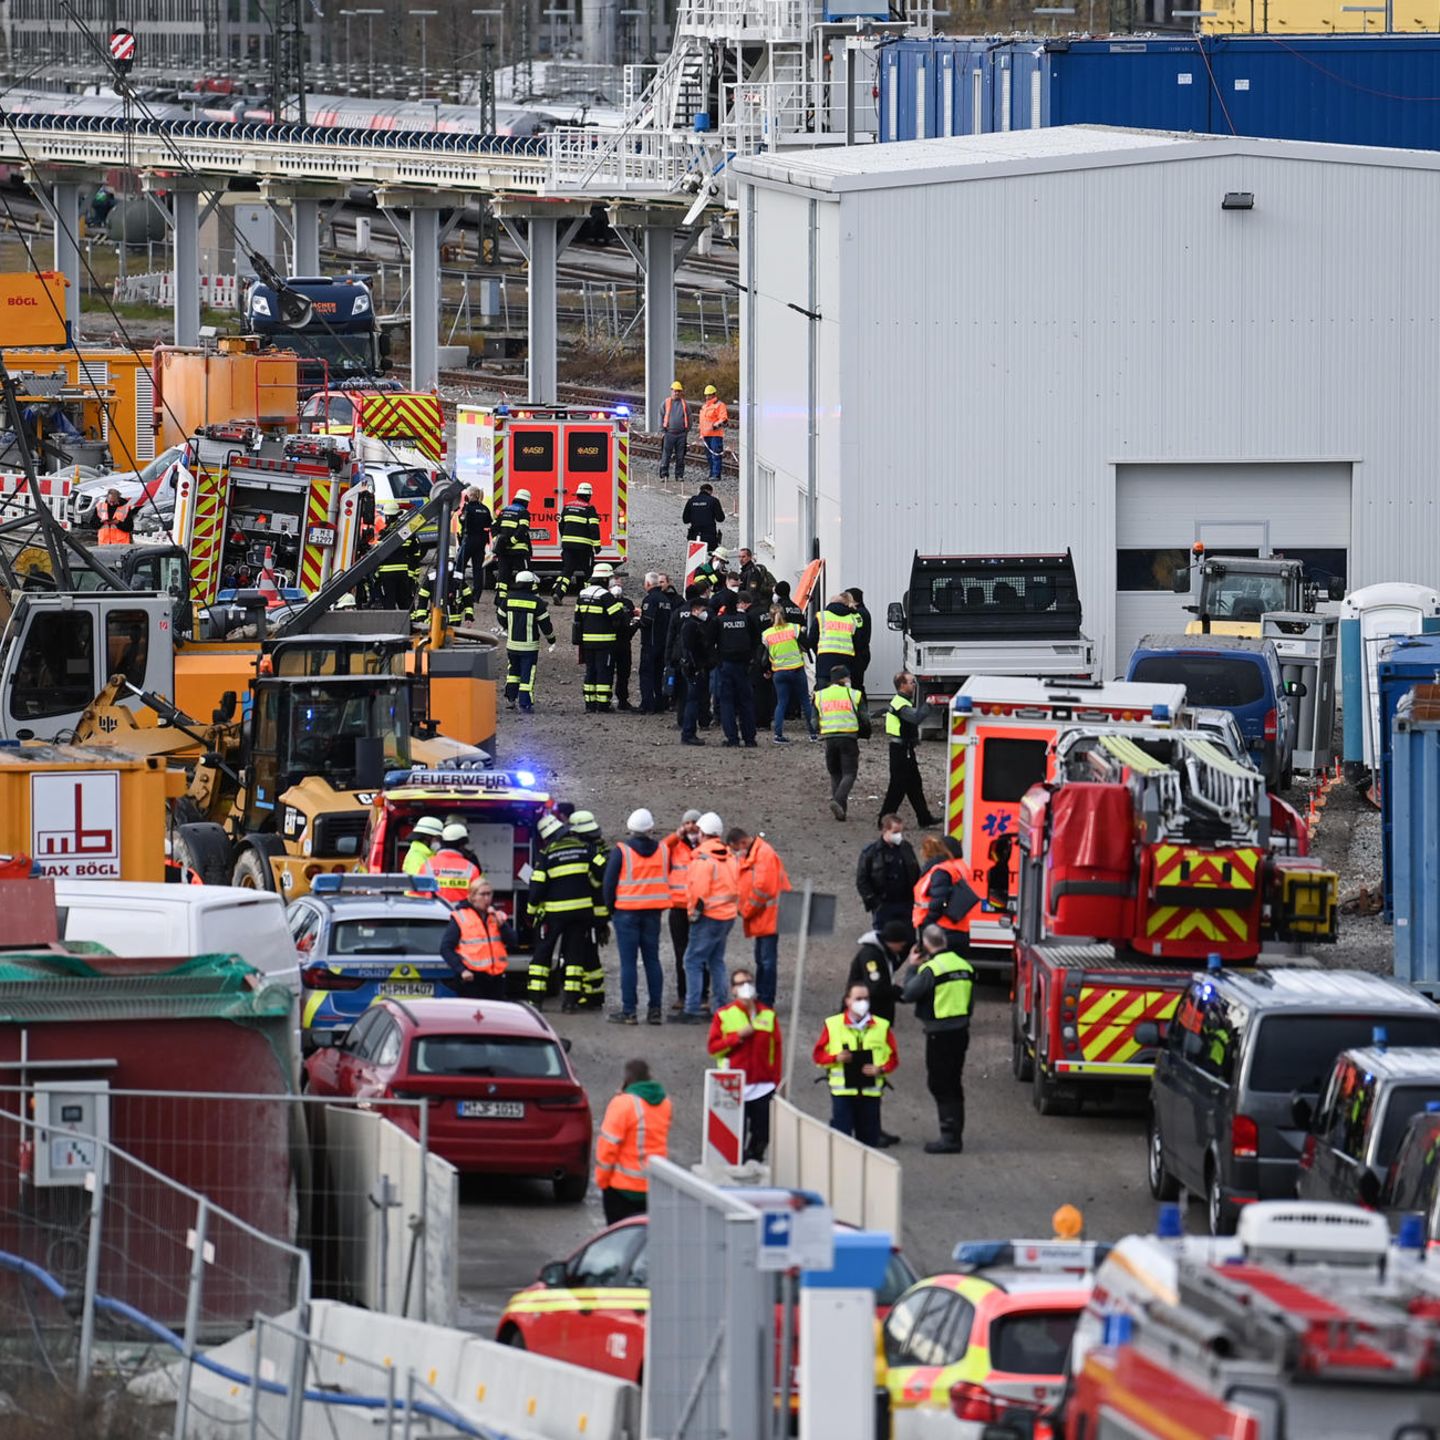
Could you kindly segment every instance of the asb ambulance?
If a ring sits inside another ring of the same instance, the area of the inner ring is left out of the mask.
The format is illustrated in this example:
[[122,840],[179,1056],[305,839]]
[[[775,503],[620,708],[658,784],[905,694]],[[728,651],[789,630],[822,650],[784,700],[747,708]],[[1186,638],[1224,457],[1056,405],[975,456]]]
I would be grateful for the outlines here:
[[533,570],[554,571],[560,562],[559,515],[564,506],[576,499],[579,485],[591,485],[590,502],[600,514],[601,546],[597,559],[617,565],[626,559],[628,544],[628,468],[630,417],[628,407],[603,408],[572,406],[483,407],[460,405],[456,413],[456,478],[465,488],[479,487],[496,517],[520,489],[529,491]]

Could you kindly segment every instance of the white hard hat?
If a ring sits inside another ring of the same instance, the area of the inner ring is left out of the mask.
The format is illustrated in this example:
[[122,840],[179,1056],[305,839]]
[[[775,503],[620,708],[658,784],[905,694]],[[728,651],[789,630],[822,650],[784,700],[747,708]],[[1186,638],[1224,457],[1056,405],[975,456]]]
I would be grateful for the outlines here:
[[412,834],[439,837],[443,836],[444,826],[442,821],[432,816],[425,816],[416,822]]
[[533,571],[525,570],[518,573],[515,578],[516,583],[520,585],[533,585],[538,584],[538,577]]
[[723,823],[719,815],[714,812],[707,812],[699,817],[698,828],[703,835],[714,837],[720,837],[723,833]]
[[730,552],[722,546],[717,546],[711,553],[711,558],[715,560],[722,561],[728,560]]
[[649,809],[641,807],[632,812],[627,821],[627,827],[630,832],[638,834],[648,833],[655,828],[655,821],[652,813]]
[[603,562],[595,565],[592,571],[592,579],[609,579],[613,574],[613,567],[607,563]]
[[447,843],[466,841],[469,837],[469,830],[467,825],[460,823],[452,823],[444,826],[441,839]]
[[576,494],[579,496],[589,496],[593,494],[593,489],[590,483],[586,482],[581,484],[577,487]]
[[335,603],[334,608],[338,610],[348,608],[355,608],[357,603],[353,592],[341,596]]
[[514,493],[514,500],[528,502],[531,498],[531,492],[527,489],[521,488]]

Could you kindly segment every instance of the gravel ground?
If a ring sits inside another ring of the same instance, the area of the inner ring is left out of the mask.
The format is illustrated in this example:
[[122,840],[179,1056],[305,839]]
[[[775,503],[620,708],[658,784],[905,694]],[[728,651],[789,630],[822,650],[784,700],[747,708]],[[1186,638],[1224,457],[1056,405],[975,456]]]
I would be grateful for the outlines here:
[[[832,1012],[859,933],[868,927],[851,882],[858,849],[871,838],[887,763],[883,737],[864,744],[850,822],[839,824],[829,814],[821,749],[807,744],[733,751],[720,749],[718,728],[703,751],[681,747],[671,717],[585,716],[574,649],[563,643],[541,659],[539,709],[530,717],[501,711],[499,763],[533,768],[553,794],[594,810],[607,836],[620,835],[628,812],[643,803],[668,830],[687,807],[716,810],[724,821],[763,831],[779,850],[797,887],[806,879],[838,896],[837,934],[812,943],[798,1035],[788,1033],[795,955],[792,941],[781,940],[779,1008],[787,1046],[798,1046],[793,1100],[814,1115],[829,1113],[823,1086],[814,1084],[809,1051],[825,1014]],[[957,1239],[1046,1235],[1054,1207],[1070,1200],[1085,1209],[1090,1234],[1109,1239],[1152,1224],[1138,1096],[1118,1110],[1088,1106],[1076,1119],[1043,1119],[1033,1112],[1028,1089],[1010,1078],[1009,997],[1000,984],[980,985],[967,1072],[969,1109],[963,1157],[926,1156],[919,1146],[935,1133],[935,1116],[924,1085],[920,1027],[903,1012],[896,1029],[901,1062],[885,1110],[885,1126],[905,1139],[891,1154],[903,1165],[905,1248],[920,1271],[943,1268]],[[508,1293],[529,1281],[543,1261],[562,1256],[603,1224],[594,1191],[583,1206],[557,1206],[539,1185],[475,1181],[466,1185],[460,1275],[463,1323],[489,1331]],[[671,1157],[685,1164],[698,1159],[704,1031],[666,1023],[661,1029],[610,1025],[597,1015],[554,1016],[552,1021],[569,1039],[598,1118],[628,1056],[646,1056],[676,1102]],[[637,474],[633,489],[627,589],[637,600],[646,569],[666,569],[678,580],[686,545],[679,510],[702,476],[693,470],[685,487]],[[1330,790],[1319,831],[1319,852],[1341,868],[1343,894],[1379,880],[1378,818],[1347,786]],[[1389,968],[1389,932],[1378,920],[1344,917],[1341,943],[1321,956],[1326,964]],[[943,746],[923,746],[922,761],[934,803],[942,798]],[[720,486],[728,545],[738,543],[735,488]],[[606,953],[609,1004],[619,1000],[613,945]],[[667,938],[661,945],[669,1005],[674,966]],[[556,611],[558,634],[568,642],[571,606]],[[749,953],[737,930],[729,946],[732,964]]]
[[1378,895],[1382,878],[1381,818],[1379,812],[1363,797],[1357,785],[1338,781],[1329,788],[1312,831],[1313,851],[1335,867],[1341,878],[1342,912],[1337,943],[1321,952],[1321,959],[1332,968],[1357,968],[1388,975],[1393,970],[1393,931],[1380,915],[1346,914],[1343,902],[1365,890]]

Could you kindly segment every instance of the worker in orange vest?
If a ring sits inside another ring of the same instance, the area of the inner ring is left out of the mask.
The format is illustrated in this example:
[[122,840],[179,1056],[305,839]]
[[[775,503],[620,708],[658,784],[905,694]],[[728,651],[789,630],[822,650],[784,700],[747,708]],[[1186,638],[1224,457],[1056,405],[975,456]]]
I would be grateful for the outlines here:
[[[702,813],[696,809],[686,809],[676,831],[665,839],[670,892],[669,929],[675,960],[676,994],[670,1008],[673,1013],[684,1009],[686,986],[684,959],[688,945],[690,929],[687,892],[688,870],[693,854],[702,839],[697,825]],[[708,973],[703,987],[708,997]]]
[[118,489],[112,488],[107,492],[106,499],[97,505],[95,511],[98,526],[97,543],[101,545],[131,545],[134,524],[133,505],[129,502],[124,501]]
[[721,468],[724,449],[724,432],[729,420],[728,408],[718,395],[714,384],[705,386],[704,400],[699,413],[699,434],[708,454],[710,479],[718,481],[721,477]]
[[724,827],[720,816],[708,811],[697,822],[702,840],[692,856],[687,876],[687,908],[691,929],[685,957],[686,977],[686,1004],[681,1023],[706,1024],[709,1017],[702,1007],[703,977],[708,970],[712,997],[718,1005],[729,988],[724,958],[727,939],[739,911],[739,863],[722,838]]
[[441,837],[442,847],[421,866],[419,873],[435,878],[440,897],[453,906],[461,902],[472,884],[483,877],[480,867],[462,846],[468,847],[469,831],[465,823],[454,822],[444,825]]
[[457,993],[466,998],[501,999],[505,997],[508,956],[516,941],[513,925],[503,911],[495,907],[493,889],[488,881],[477,879],[468,887],[465,897],[455,908],[441,940],[440,955],[452,971],[451,986]]
[[781,893],[793,889],[784,862],[764,835],[751,835],[736,826],[727,834],[726,841],[739,866],[739,912],[742,918],[744,935],[754,940],[755,982],[759,1001],[772,1007],[776,1000],[778,975],[778,916]]
[[652,1157],[665,1158],[668,1154],[668,1139],[673,1109],[662,1085],[652,1078],[648,1064],[642,1059],[631,1059],[624,1067],[621,1091],[608,1102],[595,1147],[595,1183],[601,1191],[605,1222],[611,1224],[646,1211],[648,1195],[647,1161]]
[[[912,928],[918,937],[926,925],[936,924],[948,932],[968,935],[970,912],[981,899],[968,883],[968,870],[959,841],[949,835],[939,840],[936,847],[941,850],[923,870],[914,887],[914,904],[912,908]],[[935,837],[928,837],[924,849],[928,852]]]
[[654,837],[655,820],[650,810],[642,807],[629,815],[626,838],[617,841],[607,857],[602,884],[603,899],[609,910],[619,955],[621,995],[621,1007],[607,1017],[613,1022],[634,1025],[638,1023],[638,957],[644,964],[648,1002],[647,1024],[662,1024],[663,976],[659,958],[661,916],[668,911],[671,901],[667,847]]

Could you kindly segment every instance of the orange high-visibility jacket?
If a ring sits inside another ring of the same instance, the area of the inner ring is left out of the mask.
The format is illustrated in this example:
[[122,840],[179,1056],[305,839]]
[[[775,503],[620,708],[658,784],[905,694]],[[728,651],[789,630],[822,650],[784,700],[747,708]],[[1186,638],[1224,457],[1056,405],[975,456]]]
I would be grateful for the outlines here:
[[717,920],[733,920],[738,915],[739,885],[739,869],[737,861],[722,840],[710,838],[702,841],[693,854],[687,877],[687,906],[692,918],[698,915]]
[[668,872],[671,898],[670,909],[687,909],[687,894],[688,872],[695,849],[677,831],[668,836],[662,843],[662,847],[667,853]]
[[702,405],[699,414],[699,433],[702,438],[723,435],[725,427],[729,420],[728,408],[718,396],[706,399]]
[[671,1101],[654,1082],[640,1082],[639,1088],[658,1091],[663,1098],[652,1104],[635,1092],[635,1087],[615,1095],[608,1104],[596,1142],[594,1179],[598,1188],[642,1192],[648,1191],[647,1160],[654,1155],[664,1159],[668,1154],[668,1137],[672,1115]]
[[739,862],[739,909],[744,922],[743,931],[748,938],[778,934],[779,895],[793,888],[783,862],[774,848],[765,838],[756,836],[753,841],[749,855]]
[[624,841],[617,841],[617,848],[621,853],[621,868],[617,883],[614,909],[619,910],[667,910],[671,903],[667,848],[662,842],[651,856],[643,856]]

